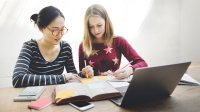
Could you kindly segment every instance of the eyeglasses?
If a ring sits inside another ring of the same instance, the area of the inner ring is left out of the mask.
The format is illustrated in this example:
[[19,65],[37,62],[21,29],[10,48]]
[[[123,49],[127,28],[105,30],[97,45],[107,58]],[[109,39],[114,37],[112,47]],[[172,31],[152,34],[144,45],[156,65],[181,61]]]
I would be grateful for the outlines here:
[[51,31],[53,36],[58,36],[61,32],[61,35],[65,35],[63,34],[67,33],[68,30],[65,26],[63,29],[59,30],[53,30],[47,27],[46,28],[50,31]]

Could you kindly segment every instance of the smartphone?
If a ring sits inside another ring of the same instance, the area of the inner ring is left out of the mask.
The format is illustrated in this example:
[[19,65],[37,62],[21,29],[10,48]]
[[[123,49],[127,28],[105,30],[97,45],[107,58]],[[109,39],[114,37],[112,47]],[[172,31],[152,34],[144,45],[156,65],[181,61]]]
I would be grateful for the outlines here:
[[78,101],[70,103],[69,104],[79,110],[83,111],[94,107],[94,104],[90,103],[91,102],[81,101]]

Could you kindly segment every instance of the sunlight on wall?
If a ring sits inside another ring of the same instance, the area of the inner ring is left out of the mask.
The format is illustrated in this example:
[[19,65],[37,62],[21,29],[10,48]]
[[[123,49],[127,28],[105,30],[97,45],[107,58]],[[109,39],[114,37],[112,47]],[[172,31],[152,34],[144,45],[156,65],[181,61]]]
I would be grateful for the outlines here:
[[[38,13],[41,8],[51,5],[58,7],[64,14],[66,18],[66,24],[71,28],[75,28],[71,31],[78,33],[82,33],[83,27],[83,20],[84,14],[88,6],[89,6],[96,3],[103,5],[107,10],[110,17],[114,25],[115,30],[117,34],[120,34],[125,36],[132,37],[137,34],[138,29],[142,23],[150,8],[153,0],[116,0],[115,2],[111,1],[103,0],[53,0],[33,0],[35,1],[29,0],[11,0],[5,1],[7,0],[1,0],[1,4],[0,17],[1,17],[0,26],[11,26],[27,28],[31,30],[33,25],[30,21],[30,16],[34,13]],[[11,18],[13,19],[8,19]]]
[[83,36],[83,31],[84,15],[87,8],[91,5],[97,3],[103,5],[106,9],[113,23],[114,29],[116,35],[120,35],[127,39],[128,41],[132,40],[137,37],[137,33],[139,28],[148,12],[151,7],[153,0],[114,0],[116,1],[110,0],[0,0],[0,17],[1,18],[0,25],[0,29],[2,32],[4,38],[0,39],[5,42],[1,45],[6,47],[7,42],[10,41],[12,45],[9,49],[13,51],[14,55],[10,55],[7,50],[1,50],[4,55],[5,56],[1,56],[1,63],[8,63],[3,60],[5,57],[11,59],[10,65],[13,65],[8,69],[12,69],[15,63],[23,42],[30,40],[31,38],[36,39],[41,37],[41,33],[38,31],[37,27],[34,27],[34,23],[30,21],[30,16],[35,13],[38,13],[42,8],[47,6],[52,5],[60,9],[63,13],[66,19],[66,25],[69,30],[67,34],[62,39],[69,42],[73,49],[74,61],[78,71],[78,48]]

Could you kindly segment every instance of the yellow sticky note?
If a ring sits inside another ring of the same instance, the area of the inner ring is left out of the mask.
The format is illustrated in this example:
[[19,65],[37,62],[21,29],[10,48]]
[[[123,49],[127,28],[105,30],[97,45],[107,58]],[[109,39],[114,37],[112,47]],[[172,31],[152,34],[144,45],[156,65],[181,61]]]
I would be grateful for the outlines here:
[[107,80],[107,76],[94,76],[96,77],[89,78],[85,78],[81,79],[81,82],[84,83],[89,83],[97,81],[106,81]]
[[56,94],[56,99],[68,98],[74,96],[75,92],[75,91],[71,89],[67,89],[67,90],[60,91],[57,93]]
[[80,82],[85,83],[89,83],[94,81],[94,78],[84,78],[80,80],[82,81]]
[[107,76],[97,76],[96,78],[99,80],[107,80]]

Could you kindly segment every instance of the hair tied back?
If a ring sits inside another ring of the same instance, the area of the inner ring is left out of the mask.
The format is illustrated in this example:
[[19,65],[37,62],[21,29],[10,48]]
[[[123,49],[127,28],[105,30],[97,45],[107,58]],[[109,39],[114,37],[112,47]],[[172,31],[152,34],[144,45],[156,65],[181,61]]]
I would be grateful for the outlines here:
[[38,15],[39,14],[33,14],[30,18],[30,20],[34,21],[35,25],[37,23]]

